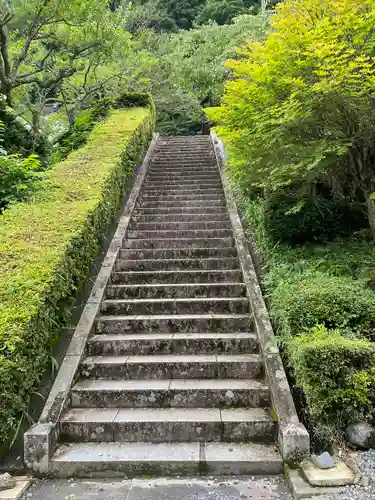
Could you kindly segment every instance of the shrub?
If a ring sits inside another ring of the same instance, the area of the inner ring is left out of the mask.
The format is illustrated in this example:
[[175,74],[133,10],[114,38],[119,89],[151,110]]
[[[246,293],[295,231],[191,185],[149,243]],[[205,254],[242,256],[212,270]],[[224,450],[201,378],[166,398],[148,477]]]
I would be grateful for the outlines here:
[[318,326],[298,337],[291,339],[287,342],[287,351],[289,362],[292,367],[297,386],[303,389],[309,408],[310,415],[313,421],[343,428],[347,423],[366,416],[375,402],[375,344],[364,340],[346,338],[338,329],[329,330],[322,326]]
[[362,283],[349,277],[342,277],[330,276],[324,273],[314,272],[310,274],[308,272],[300,275],[296,274],[290,281],[281,281],[271,293],[272,314],[283,333],[295,335],[318,324],[322,324],[329,328],[347,329],[358,334],[374,338],[375,324],[375,293],[364,288]]
[[362,207],[344,205],[334,201],[328,197],[318,193],[305,197],[301,204],[295,194],[287,193],[279,194],[268,197],[265,202],[265,223],[267,232],[273,240],[287,243],[293,245],[299,245],[308,242],[318,242],[331,240],[339,236],[350,234],[354,231],[368,227],[368,222]]
[[0,219],[0,347],[0,443],[9,440],[15,429],[17,421],[27,406],[29,396],[37,386],[49,356],[50,348],[55,340],[62,320],[67,318],[68,311],[76,290],[86,279],[92,264],[97,255],[100,242],[114,216],[123,192],[151,137],[154,126],[154,111],[146,108],[112,110],[107,120],[96,125],[88,142],[82,149],[71,154],[67,160],[58,164],[48,172],[44,188],[39,191],[32,202],[15,204]]

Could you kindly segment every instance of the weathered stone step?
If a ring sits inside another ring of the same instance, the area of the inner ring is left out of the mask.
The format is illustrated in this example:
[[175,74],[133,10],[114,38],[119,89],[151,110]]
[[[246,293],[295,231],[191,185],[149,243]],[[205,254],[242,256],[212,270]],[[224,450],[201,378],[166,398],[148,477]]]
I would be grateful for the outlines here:
[[113,272],[111,276],[111,284],[134,284],[138,285],[145,284],[187,284],[191,283],[193,284],[208,283],[212,282],[216,283],[235,282],[241,282],[242,278],[242,274],[240,270],[217,270],[213,271],[199,270],[190,270],[186,271],[143,271],[117,272]]
[[207,222],[214,221],[212,222],[224,221],[229,222],[230,220],[227,214],[223,213],[202,214],[182,213],[184,214],[156,215],[140,215],[134,214],[131,220],[133,222],[147,222],[151,223],[164,222],[191,222],[193,217],[196,222]]
[[188,209],[185,211],[194,211],[194,209],[199,209],[199,212],[206,212],[208,207],[211,209],[211,213],[218,209],[222,211],[227,210],[226,205],[224,199],[196,200],[192,200],[186,199],[170,201],[147,201],[140,199],[137,205],[137,210],[149,209],[153,209],[153,213],[158,212],[158,210],[163,210],[170,209],[179,212],[184,209]]
[[189,203],[200,204],[204,203],[208,205],[214,203],[216,206],[218,201],[225,206],[225,199],[222,192],[218,190],[218,191],[207,192],[203,191],[197,192],[180,192],[173,191],[169,192],[167,191],[160,193],[156,189],[153,193],[147,192],[141,195],[139,199],[139,203],[147,203],[151,202],[156,203],[162,203],[171,202],[173,206]]
[[186,179],[178,179],[174,180],[169,178],[161,181],[154,179],[146,179],[143,187],[142,191],[151,187],[158,187],[159,189],[168,188],[179,188],[187,190],[190,189],[201,189],[217,187],[222,187],[222,184],[218,175],[215,179],[209,179],[207,180],[196,178],[194,180]]
[[249,313],[249,303],[247,298],[237,297],[214,297],[210,298],[204,297],[197,297],[195,298],[167,298],[145,299],[111,299],[103,301],[101,305],[101,311],[103,315],[134,315],[138,314],[143,315],[183,315],[190,314],[194,315],[199,314],[244,314]]
[[146,182],[157,182],[161,183],[170,182],[168,183],[180,182],[195,183],[208,182],[220,180],[220,177],[218,172],[207,173],[203,172],[202,173],[196,172],[191,173],[183,172],[179,173],[171,172],[164,174],[157,172],[152,172],[152,171],[147,174]]
[[268,442],[274,439],[276,423],[272,421],[267,411],[261,408],[245,409],[184,408],[131,408],[111,409],[89,408],[82,409],[76,408],[67,411],[60,422],[60,429],[64,442],[151,442],[155,443],[170,442],[208,441],[213,442],[239,441]]
[[193,238],[185,237],[175,237],[177,238],[160,239],[162,238],[144,239],[140,238],[134,239],[128,239],[124,241],[123,248],[142,249],[148,248],[149,249],[187,248],[212,248],[229,247],[234,245],[233,237],[223,237],[219,238],[211,237],[197,237]]
[[200,166],[181,167],[183,168],[170,166],[162,167],[150,167],[147,175],[158,176],[170,176],[174,177],[179,176],[191,176],[195,177],[197,175],[207,175],[211,176],[214,175],[216,179],[219,174],[217,166],[206,166],[198,165]]
[[208,168],[217,168],[215,160],[202,158],[190,159],[189,158],[183,159],[176,157],[177,158],[156,159],[152,161],[151,165],[150,165],[152,169],[162,171],[164,172],[166,168],[173,168],[177,170],[189,169],[193,167],[197,167],[201,169]]
[[195,205],[179,206],[168,206],[162,205],[154,207],[145,207],[141,205],[138,205],[133,213],[134,217],[140,216],[151,215],[155,216],[166,215],[172,215],[197,214],[203,215],[212,214],[227,214],[227,208],[225,204],[217,205],[213,204],[209,205],[193,204]]
[[209,186],[205,186],[195,185],[195,188],[185,188],[184,184],[179,186],[180,187],[174,186],[167,187],[155,186],[150,186],[146,189],[142,191],[141,196],[145,198],[158,196],[162,199],[167,196],[170,197],[174,197],[171,199],[178,199],[178,197],[190,197],[193,199],[198,199],[202,196],[208,196],[214,199],[216,196],[225,197],[222,189],[220,186],[216,188],[211,185]]
[[196,182],[180,180],[178,181],[173,181],[167,180],[162,182],[153,180],[148,180],[144,185],[142,192],[146,190],[155,189],[156,187],[159,191],[168,190],[176,190],[193,191],[205,189],[216,189],[222,190],[222,185],[219,179],[214,180],[210,180],[206,181],[198,180]]
[[219,258],[232,258],[237,257],[237,249],[234,247],[229,247],[227,248],[187,248],[165,249],[120,249],[119,258],[127,260],[154,259],[190,259]]
[[203,473],[209,475],[270,475],[283,474],[283,462],[274,445],[252,443],[246,444],[229,442],[225,443],[210,442],[206,443],[195,442],[181,443],[151,443],[147,442],[125,443],[87,443],[83,442],[64,445],[59,448],[51,460],[51,474],[57,477],[65,478],[70,477],[104,477],[125,477],[130,478],[142,476],[195,476]]
[[107,287],[106,292],[106,299],[129,299],[174,298],[217,297],[244,297],[246,293],[245,286],[241,283],[210,283],[206,284],[168,284],[160,285],[162,284],[153,285],[149,284],[145,285],[112,285]]
[[71,391],[72,407],[79,408],[90,408],[94,407],[103,408],[166,408],[170,407],[187,408],[194,408],[205,407],[209,408],[242,407],[248,407],[252,408],[265,407],[269,406],[269,389],[264,383],[253,379],[242,380],[238,379],[190,379],[180,380],[176,379],[156,380],[88,380],[78,381]]
[[180,203],[181,201],[186,202],[193,202],[202,203],[202,202],[209,203],[214,202],[216,203],[219,199],[224,205],[225,199],[221,191],[209,190],[209,192],[202,191],[201,193],[191,192],[183,192],[182,190],[180,195],[177,191],[169,192],[168,191],[162,192],[158,192],[156,188],[154,191],[147,192],[143,193],[139,199],[139,203],[148,202],[153,202],[157,203],[166,202]]
[[231,332],[248,331],[252,329],[252,316],[249,314],[203,314],[187,315],[167,314],[165,315],[99,316],[96,322],[96,333],[107,333],[111,334],[116,333],[122,334],[129,333],[161,332],[170,333],[187,332],[191,333],[200,332]]
[[166,355],[154,354],[155,355],[127,356],[100,356],[87,358],[81,363],[80,370],[81,379],[119,379],[124,380],[147,379],[234,379],[260,378],[263,374],[263,369],[262,361],[259,355],[252,354],[230,355],[184,355],[170,354]]
[[90,338],[88,346],[88,355],[93,356],[134,355],[168,354],[172,353],[177,354],[235,354],[258,353],[259,349],[259,344],[257,336],[253,333],[245,332],[223,333],[214,333],[207,332],[203,333],[181,333],[171,334],[165,333],[143,334],[129,334],[125,335],[117,334],[112,335],[108,334],[95,335]]
[[195,230],[141,230],[137,231],[133,230],[129,230],[127,233],[127,239],[154,239],[158,240],[161,239],[198,238],[222,238],[231,237],[233,233],[231,229],[204,229],[200,230],[199,229]]
[[211,221],[183,222],[179,221],[167,222],[144,222],[132,221],[130,229],[133,230],[178,230],[195,229],[230,229],[231,225],[229,221]]
[[157,216],[164,215],[179,215],[192,214],[207,215],[218,214],[227,215],[228,213],[226,204],[217,205],[205,202],[207,203],[191,204],[190,205],[168,206],[162,205],[154,207],[145,207],[139,204],[137,204],[133,213],[133,217],[148,215],[153,215]]
[[172,270],[192,270],[204,269],[208,270],[227,269],[239,269],[239,262],[237,258],[203,258],[199,259],[164,259],[156,260],[152,259],[130,260],[117,260],[115,264],[115,271],[126,271],[130,270],[141,271],[150,271],[159,270],[163,271]]

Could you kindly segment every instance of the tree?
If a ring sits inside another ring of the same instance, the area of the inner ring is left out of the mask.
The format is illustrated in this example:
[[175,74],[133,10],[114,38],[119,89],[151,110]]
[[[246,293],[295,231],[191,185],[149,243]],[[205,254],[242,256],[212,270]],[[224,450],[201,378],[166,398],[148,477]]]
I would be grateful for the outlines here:
[[205,100],[210,93],[213,101],[217,105],[224,90],[224,82],[230,77],[230,71],[223,65],[227,58],[235,55],[235,48],[244,44],[248,39],[259,40],[264,38],[266,30],[264,19],[260,16],[244,15],[236,18],[231,24],[220,26],[216,23],[200,26],[188,31],[181,31],[177,34],[171,35],[163,57],[170,70],[171,78],[179,87],[191,92],[201,101]]
[[299,196],[299,207],[303,202],[304,195],[320,182],[328,183],[336,195],[349,199],[361,196],[367,207],[369,221],[375,238],[375,207],[374,203],[375,179],[375,41],[375,5],[373,0],[287,0],[278,6],[273,23],[274,30],[264,43],[253,43],[239,53],[239,59],[228,62],[228,67],[234,71],[234,80],[228,83],[221,107],[207,112],[209,117],[219,123],[218,132],[228,143],[232,176],[242,188],[261,189],[265,194],[292,188]]
[[68,0],[0,0],[0,93],[6,96],[7,104],[16,108],[27,120],[30,113],[32,132],[37,136],[41,126],[40,122],[43,110],[48,99],[56,99],[65,81],[81,73],[85,82],[96,74],[98,68],[110,61],[118,59],[123,49],[129,42],[129,37],[123,28],[123,19],[121,11],[112,12],[106,0],[76,0],[72,2]]
[[[243,0],[208,0],[207,2],[196,19],[198,24],[204,24],[210,21],[215,21],[218,25],[228,24],[237,16],[241,14],[249,13],[249,8]],[[258,3],[254,0],[253,4],[254,8]]]

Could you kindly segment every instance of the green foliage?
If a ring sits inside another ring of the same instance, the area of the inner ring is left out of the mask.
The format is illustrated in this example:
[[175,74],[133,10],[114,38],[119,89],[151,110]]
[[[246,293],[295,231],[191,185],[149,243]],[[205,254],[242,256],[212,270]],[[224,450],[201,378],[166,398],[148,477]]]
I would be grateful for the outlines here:
[[282,193],[278,192],[266,198],[264,207],[266,231],[276,241],[284,242],[293,245],[309,242],[319,242],[331,240],[339,236],[351,234],[355,231],[369,226],[362,205],[353,206],[339,202],[329,197],[329,192],[324,194],[314,190],[301,200],[295,189],[291,188]]
[[[371,387],[370,380],[374,380],[373,370],[367,362],[369,352],[375,348],[374,336],[375,326],[375,293],[365,285],[372,285],[375,266],[375,257],[369,231],[364,231],[320,245],[316,244],[294,247],[276,243],[270,235],[265,222],[265,201],[259,198],[253,198],[237,193],[237,201],[245,221],[249,240],[256,243],[253,254],[263,278],[263,285],[274,324],[283,347],[284,359],[297,386],[302,389],[306,397],[315,435],[327,444],[335,439],[335,434],[343,430],[347,422],[358,417],[371,418],[370,406],[374,404],[374,397],[370,400],[370,394],[375,395],[375,385]],[[363,353],[364,365],[356,363]]]
[[347,424],[356,420],[368,417],[375,402],[375,344],[364,340],[348,339],[337,329],[329,330],[320,325],[303,334],[289,341],[287,345],[288,358],[293,370],[297,385],[302,388],[306,397],[311,417],[315,423],[326,425],[336,424],[338,429],[343,429]]
[[57,336],[60,323],[68,317],[69,308],[77,288],[83,283],[97,254],[100,242],[115,214],[124,189],[150,140],[154,127],[154,112],[145,108],[112,110],[107,120],[96,125],[86,145],[50,170],[43,188],[38,191],[31,202],[15,204],[0,217],[0,268],[2,277],[0,287],[0,442],[10,441],[20,415],[27,407],[29,396],[37,386],[44,369],[50,358],[50,349]]
[[260,1],[256,0],[184,0],[133,0],[127,4],[126,13],[127,28],[133,32],[139,29],[149,28],[159,31],[176,31],[179,29],[188,30],[199,24],[207,23],[213,21],[219,24],[228,24],[237,16],[244,13],[249,13],[250,8],[258,10],[260,6]]
[[249,6],[251,6],[257,10],[259,3],[255,0],[252,2],[246,2],[242,0],[208,0],[196,19],[198,24],[204,24],[208,22],[213,21],[220,25],[229,24],[237,15],[249,13]]
[[0,212],[6,207],[15,202],[25,199],[34,188],[40,179],[40,176],[37,172],[40,166],[40,165],[37,155],[32,155],[25,159],[20,158],[18,155],[0,155]]
[[36,155],[32,155],[24,159],[17,155],[13,154],[9,155],[4,147],[4,137],[6,130],[3,123],[0,120],[0,212],[13,203],[25,199],[29,193],[31,189],[35,187],[40,178],[39,174],[36,172],[40,167],[40,163]]
[[347,198],[360,196],[368,202],[370,224],[375,235],[375,208],[371,196],[375,189],[373,162],[375,154],[375,109],[373,95],[375,80],[373,61],[375,50],[375,38],[369,31],[375,20],[375,3],[371,0],[287,0],[277,5],[278,14],[272,18],[273,30],[264,43],[251,44],[241,52],[241,57],[227,63],[233,69],[235,79],[227,85],[221,108],[208,112],[208,116],[219,124],[218,133],[225,138],[229,146],[232,176],[243,187],[251,187],[269,192],[281,191],[292,185],[298,185],[300,200],[309,191],[312,183],[321,182],[327,183]]
[[364,288],[362,283],[349,277],[336,277],[315,271],[310,274],[309,272],[298,274],[285,281],[280,281],[270,295],[272,306],[272,314],[283,334],[297,335],[305,330],[313,327],[318,324],[322,324],[331,329],[337,328],[354,332],[362,336],[366,336],[375,341],[375,293]]

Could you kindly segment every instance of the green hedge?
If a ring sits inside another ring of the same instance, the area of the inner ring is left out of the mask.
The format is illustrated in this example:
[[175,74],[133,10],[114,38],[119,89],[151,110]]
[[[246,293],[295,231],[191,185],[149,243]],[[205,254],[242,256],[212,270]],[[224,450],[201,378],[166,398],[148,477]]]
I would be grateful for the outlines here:
[[66,319],[77,288],[84,282],[97,255],[100,244],[107,229],[115,214],[124,190],[150,141],[154,128],[155,116],[153,108],[134,108],[128,109],[111,110],[108,118],[95,126],[87,143],[83,148],[71,154],[66,161],[59,163],[50,171],[43,189],[37,193],[33,201],[14,205],[0,219],[0,442],[7,442],[12,436],[19,420],[27,406],[30,395],[36,388],[48,361],[52,345],[57,338],[61,322]]
[[304,390],[312,419],[320,424],[321,428],[329,426],[334,422],[339,428],[343,428],[351,421],[363,418],[368,415],[375,402],[375,344],[366,340],[352,339],[346,338],[338,329],[329,330],[321,326],[314,328],[302,335],[289,340],[286,345],[289,361],[293,369],[297,385]]
[[337,328],[344,329],[375,340],[375,293],[365,288],[362,282],[349,277],[339,276],[331,276],[318,271],[295,276],[288,281],[281,281],[271,293],[272,307],[272,314],[282,331],[296,335],[318,324],[322,324],[331,329]]
[[316,437],[326,444],[335,438],[336,433],[342,431],[347,423],[358,418],[374,419],[371,408],[375,403],[375,296],[372,276],[375,265],[375,254],[369,232],[364,230],[322,245],[314,244],[294,247],[284,244],[276,244],[267,229],[265,209],[266,203],[261,199],[252,199],[238,195],[238,201],[253,249],[259,251],[255,255],[272,318],[280,340],[285,363],[291,379],[303,392],[307,402],[312,426]]

